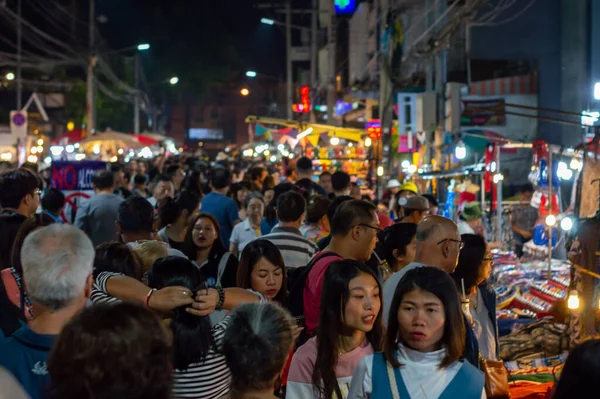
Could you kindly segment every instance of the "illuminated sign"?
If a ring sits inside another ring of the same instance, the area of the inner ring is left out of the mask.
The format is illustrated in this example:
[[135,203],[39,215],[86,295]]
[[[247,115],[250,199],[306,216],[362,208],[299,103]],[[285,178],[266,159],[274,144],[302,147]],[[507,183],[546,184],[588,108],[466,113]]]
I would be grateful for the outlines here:
[[364,124],[367,131],[369,138],[374,139],[380,139],[382,135],[381,125],[381,121],[379,120],[370,120]]
[[355,11],[356,5],[356,0],[334,0],[334,6],[336,14],[351,14]]
[[596,122],[600,119],[600,112],[594,111],[595,112],[589,111],[582,111],[581,118],[581,125],[588,126],[594,126]]

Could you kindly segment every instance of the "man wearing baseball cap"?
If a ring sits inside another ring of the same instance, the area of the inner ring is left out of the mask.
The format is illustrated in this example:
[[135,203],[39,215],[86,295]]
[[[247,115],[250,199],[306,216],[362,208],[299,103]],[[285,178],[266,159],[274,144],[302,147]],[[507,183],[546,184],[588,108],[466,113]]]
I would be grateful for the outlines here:
[[419,222],[429,214],[429,208],[430,210],[429,202],[426,197],[420,196],[414,196],[406,200],[406,204],[404,206],[404,212],[405,216],[398,223],[410,223],[419,224]]

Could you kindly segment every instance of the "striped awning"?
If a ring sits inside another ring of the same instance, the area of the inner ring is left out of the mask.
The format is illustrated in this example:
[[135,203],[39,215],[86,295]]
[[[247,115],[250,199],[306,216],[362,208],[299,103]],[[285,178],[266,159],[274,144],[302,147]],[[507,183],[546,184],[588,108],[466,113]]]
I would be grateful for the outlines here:
[[469,95],[479,95],[486,96],[520,94],[537,94],[537,74],[530,74],[528,75],[522,75],[476,82],[472,82],[469,91]]

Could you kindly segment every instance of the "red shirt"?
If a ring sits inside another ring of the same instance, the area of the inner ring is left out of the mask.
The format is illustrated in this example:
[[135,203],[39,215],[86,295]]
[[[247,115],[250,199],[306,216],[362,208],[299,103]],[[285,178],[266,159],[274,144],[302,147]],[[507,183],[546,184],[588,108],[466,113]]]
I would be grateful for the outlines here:
[[[304,313],[306,317],[305,324],[307,331],[312,334],[315,331],[318,324],[320,304],[322,287],[324,275],[329,265],[334,262],[342,260],[344,259],[336,254],[336,256],[327,256],[320,259],[314,264],[307,277],[306,284],[304,288]],[[314,255],[317,256],[323,256],[323,252]]]

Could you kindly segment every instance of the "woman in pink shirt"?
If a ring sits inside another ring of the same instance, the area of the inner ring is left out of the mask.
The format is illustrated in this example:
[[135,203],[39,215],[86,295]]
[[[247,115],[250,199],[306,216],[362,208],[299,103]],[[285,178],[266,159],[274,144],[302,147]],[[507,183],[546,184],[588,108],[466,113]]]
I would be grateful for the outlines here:
[[288,378],[286,399],[314,398],[319,399],[346,399],[354,370],[362,358],[381,349],[383,334],[380,293],[382,289],[379,281],[368,266],[361,262],[350,260],[335,262],[328,267],[324,277],[317,335],[301,346],[294,355]]

